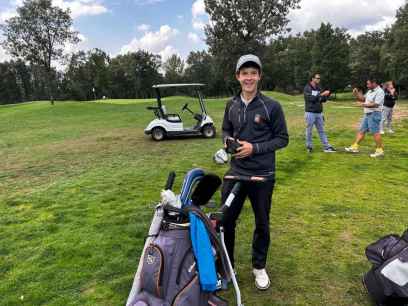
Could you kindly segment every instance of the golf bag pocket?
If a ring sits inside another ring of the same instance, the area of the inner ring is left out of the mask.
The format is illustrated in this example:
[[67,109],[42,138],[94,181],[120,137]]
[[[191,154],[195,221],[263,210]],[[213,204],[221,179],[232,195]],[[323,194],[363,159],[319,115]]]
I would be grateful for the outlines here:
[[[176,296],[172,305],[173,306],[181,306],[202,305],[206,305],[205,302],[209,300],[207,299],[203,296],[207,294],[201,292],[200,287],[198,276],[196,275],[187,284]],[[202,301],[199,300],[202,299]]]
[[144,258],[143,267],[143,274],[141,277],[142,287],[145,291],[150,293],[160,298],[163,297],[163,281],[162,281],[164,266],[164,257],[163,252],[160,247],[152,243],[146,250]]

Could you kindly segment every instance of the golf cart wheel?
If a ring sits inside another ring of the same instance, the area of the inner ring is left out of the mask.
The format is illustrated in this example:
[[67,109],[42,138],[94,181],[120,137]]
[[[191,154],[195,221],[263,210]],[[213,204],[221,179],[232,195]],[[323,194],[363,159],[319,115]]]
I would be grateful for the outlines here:
[[164,139],[166,135],[164,129],[160,127],[156,127],[152,129],[151,135],[152,139],[156,141],[160,141]]
[[216,131],[214,126],[209,124],[207,125],[205,125],[202,129],[202,135],[206,138],[214,138],[216,134]]

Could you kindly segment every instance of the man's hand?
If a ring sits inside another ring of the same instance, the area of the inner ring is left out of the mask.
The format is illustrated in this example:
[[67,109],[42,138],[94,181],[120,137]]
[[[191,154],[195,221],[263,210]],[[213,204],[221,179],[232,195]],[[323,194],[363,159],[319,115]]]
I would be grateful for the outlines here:
[[245,158],[249,156],[253,153],[253,145],[250,143],[246,141],[242,141],[238,140],[238,141],[241,145],[242,146],[237,149],[237,153],[233,155],[234,157],[238,159]]
[[326,97],[330,95],[331,94],[329,90],[325,90],[324,92],[319,95],[324,96]]
[[365,98],[361,91],[357,88],[354,88],[352,94],[353,92],[353,97],[354,95],[357,99],[358,100],[362,102],[366,101],[365,100]]
[[358,100],[355,102],[358,107],[364,107],[364,102],[362,102]]

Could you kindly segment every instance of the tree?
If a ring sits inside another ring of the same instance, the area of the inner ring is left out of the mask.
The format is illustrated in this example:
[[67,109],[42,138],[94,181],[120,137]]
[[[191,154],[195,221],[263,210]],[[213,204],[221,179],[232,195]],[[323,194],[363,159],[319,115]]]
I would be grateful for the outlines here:
[[203,88],[203,91],[206,95],[217,94],[216,90],[214,90],[214,85],[213,60],[211,56],[208,52],[204,51],[191,51],[186,60],[187,67],[185,71],[184,77],[186,81],[194,83],[203,83],[207,85],[207,86]]
[[314,39],[311,39],[309,33],[305,32],[302,36],[300,33],[295,36],[279,37],[271,41],[266,50],[264,68],[264,80],[266,88],[272,89],[276,86],[278,89],[289,92],[301,91],[308,80],[312,64],[312,59],[310,52],[314,43]]
[[63,82],[63,90],[65,94],[64,98],[79,100],[88,100],[93,99],[92,94],[92,89],[93,85],[92,80],[90,73],[87,69],[87,63],[88,59],[87,55],[84,51],[80,51],[73,54],[70,57],[64,77]]
[[18,60],[19,61],[12,61],[8,62],[0,63],[0,104],[8,104],[21,102],[29,100],[32,96],[32,75],[29,67],[22,61]]
[[6,104],[18,102],[22,100],[17,80],[17,73],[13,62],[5,62],[0,64],[0,76],[1,74],[0,83],[0,104]]
[[43,68],[47,77],[48,90],[51,103],[53,104],[54,99],[53,95],[54,73],[52,67],[52,62],[61,59],[63,54],[63,48],[66,43],[78,43],[78,32],[72,31],[72,21],[69,10],[64,10],[52,5],[52,0],[25,0],[22,6],[17,8],[17,16],[7,20],[3,28],[5,38],[3,45],[8,52],[13,56],[22,59]]
[[151,85],[162,82],[162,77],[159,71],[161,64],[161,60],[159,55],[155,55],[146,51],[140,50],[139,51],[118,56],[112,59],[110,64],[111,82],[110,90],[112,98],[151,98],[154,94]]
[[333,28],[330,22],[326,24],[322,23],[319,29],[310,33],[305,33],[305,35],[314,40],[313,47],[311,51],[312,62],[311,73],[319,72],[321,74],[324,86],[331,89],[333,91],[344,89],[349,83],[350,75],[349,62],[350,64],[349,54],[350,52],[348,43],[351,38],[345,29],[337,28]]
[[110,95],[109,89],[110,81],[110,75],[109,70],[110,58],[108,54],[101,50],[96,48],[88,52],[88,59],[86,67],[89,72],[91,78],[93,94],[93,100],[97,97],[108,96]]
[[185,70],[185,75],[186,79],[192,82],[198,82],[207,83],[211,78],[211,55],[204,51],[191,51],[186,60],[187,66]]
[[358,36],[350,41],[350,58],[351,80],[353,87],[356,86],[365,87],[365,81],[370,77],[375,77],[383,81],[385,77],[385,70],[383,64],[383,58],[384,56],[383,51],[386,40],[385,36],[385,32],[377,31],[367,32]]
[[407,58],[408,50],[408,2],[397,11],[396,17],[396,21],[391,28],[386,46],[385,63],[386,61],[385,70],[389,73],[390,77],[397,81],[401,85],[407,89],[408,89],[408,56]]
[[184,62],[178,55],[174,54],[170,56],[163,66],[164,69],[165,81],[169,83],[178,83],[182,81],[184,72]]
[[292,91],[293,83],[293,72],[292,59],[290,56],[290,50],[289,48],[290,42],[293,38],[291,36],[285,37],[280,36],[271,41],[269,45],[266,48],[263,63],[263,75],[262,82],[264,86],[269,89],[277,88],[278,90],[287,91]]
[[275,86],[282,90],[289,92],[297,92],[302,91],[304,86],[308,81],[312,73],[319,72],[322,76],[324,85],[334,91],[345,88],[349,81],[349,36],[344,29],[334,28],[329,24],[321,24],[320,28],[316,30],[306,31],[302,34],[297,34],[296,36],[278,37],[272,40],[266,49],[264,65],[264,80],[267,88],[272,88]]
[[208,44],[210,53],[215,56],[219,67],[222,71],[226,81],[232,81],[233,77],[234,65],[240,55],[247,53],[253,53],[262,57],[265,45],[268,39],[284,31],[288,22],[287,16],[290,9],[297,8],[300,0],[271,0],[267,1],[263,0],[229,0],[225,1],[213,0],[205,0],[205,4],[206,10],[210,17],[210,24],[205,27],[206,43]]

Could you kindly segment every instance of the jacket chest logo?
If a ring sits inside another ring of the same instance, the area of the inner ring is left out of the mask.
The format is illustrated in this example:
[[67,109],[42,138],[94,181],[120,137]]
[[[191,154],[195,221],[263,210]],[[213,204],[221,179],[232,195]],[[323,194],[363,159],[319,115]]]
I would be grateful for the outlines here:
[[256,124],[260,124],[264,122],[265,121],[263,117],[259,114],[256,114],[254,117],[254,121]]

